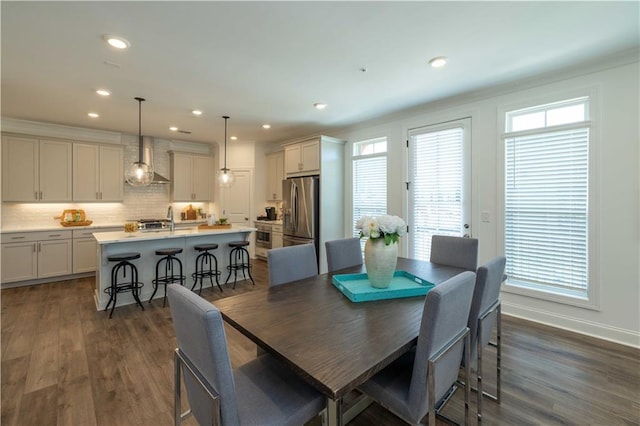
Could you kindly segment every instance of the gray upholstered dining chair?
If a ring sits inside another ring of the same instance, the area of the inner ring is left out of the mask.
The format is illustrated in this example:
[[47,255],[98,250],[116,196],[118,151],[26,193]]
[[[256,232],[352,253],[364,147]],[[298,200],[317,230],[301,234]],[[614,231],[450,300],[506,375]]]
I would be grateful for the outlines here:
[[475,272],[477,267],[478,240],[474,238],[469,238],[437,235],[433,235],[431,241],[430,262],[445,265],[461,268]]
[[[477,413],[479,422],[482,416],[482,395],[500,403],[501,335],[501,318],[500,289],[504,276],[506,261],[505,256],[497,256],[478,268],[476,275],[476,282],[467,325],[470,330],[470,367],[476,371],[477,381]],[[492,395],[483,391],[482,386],[483,373],[482,366],[483,348],[488,345],[496,346],[496,394]],[[496,326],[496,342],[492,344],[491,339],[494,322]]]
[[267,252],[267,256],[269,277],[269,287],[274,286],[318,275],[318,267],[315,246],[312,244],[303,244],[272,249]]
[[[433,288],[426,296],[416,349],[405,354],[379,372],[359,387],[361,391],[408,423],[418,425],[428,412],[428,425],[435,425],[437,406],[442,408],[455,386],[464,351],[468,358],[469,338],[469,330],[466,324],[475,282],[475,273],[466,271]],[[465,367],[465,424],[468,424],[469,396],[469,368]]]
[[[269,355],[261,356],[235,369],[231,367],[221,312],[216,307],[196,294],[181,286],[172,284],[168,286],[168,295],[178,347],[175,351],[175,421],[176,426],[192,414],[200,425],[255,425],[259,424],[288,425],[301,425],[313,418],[325,408],[326,398]],[[181,414],[181,373],[184,373],[184,379],[190,410]]]
[[359,238],[347,238],[338,240],[326,241],[325,243],[328,268],[329,273],[342,269],[354,266],[358,266],[363,264],[362,251]]

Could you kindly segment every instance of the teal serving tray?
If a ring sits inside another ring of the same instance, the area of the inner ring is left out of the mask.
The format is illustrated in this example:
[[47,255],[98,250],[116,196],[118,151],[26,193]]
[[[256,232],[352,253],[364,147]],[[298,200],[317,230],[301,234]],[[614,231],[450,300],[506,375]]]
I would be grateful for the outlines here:
[[400,270],[395,272],[389,287],[383,289],[373,288],[366,273],[334,275],[332,279],[333,285],[344,294],[347,298],[353,302],[359,302],[419,296],[425,296],[435,285],[421,278],[415,276],[405,271]]

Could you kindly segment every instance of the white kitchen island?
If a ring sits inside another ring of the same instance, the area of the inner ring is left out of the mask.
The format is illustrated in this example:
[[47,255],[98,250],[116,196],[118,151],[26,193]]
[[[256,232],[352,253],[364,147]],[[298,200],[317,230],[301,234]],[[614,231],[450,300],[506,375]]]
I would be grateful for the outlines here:
[[[97,243],[97,250],[98,262],[96,273],[95,301],[98,310],[105,309],[110,296],[104,291],[111,285],[111,270],[115,263],[107,260],[109,255],[134,252],[140,253],[141,257],[131,262],[138,268],[138,281],[145,283],[139,295],[143,305],[147,303],[153,291],[152,281],[155,277],[155,266],[160,257],[155,254],[155,250],[171,248],[182,248],[183,252],[176,256],[182,261],[185,286],[190,289],[193,284],[192,274],[195,270],[195,259],[199,253],[194,249],[195,245],[217,243],[220,247],[210,252],[217,257],[220,273],[220,284],[223,285],[228,273],[227,269],[230,249],[227,244],[232,241],[248,240],[250,233],[254,232],[256,228],[234,225],[228,229],[203,229],[195,228],[172,231],[139,232],[127,233],[122,231],[93,233]],[[117,295],[117,306],[136,303],[130,291]],[[154,298],[162,298],[164,294],[164,289],[160,287]],[[203,280],[203,288],[211,286],[209,280]],[[215,284],[214,291],[220,291]],[[230,281],[234,279],[232,274]],[[248,285],[252,285],[249,280]]]

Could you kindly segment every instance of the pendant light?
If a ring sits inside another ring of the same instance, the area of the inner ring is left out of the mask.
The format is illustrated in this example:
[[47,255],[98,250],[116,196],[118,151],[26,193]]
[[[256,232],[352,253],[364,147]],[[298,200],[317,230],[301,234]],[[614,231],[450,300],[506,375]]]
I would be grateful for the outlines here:
[[235,178],[232,171],[227,168],[227,164],[226,160],[227,154],[227,120],[231,117],[227,116],[221,116],[225,121],[224,146],[224,167],[218,171],[217,178],[220,186],[227,188],[232,186],[234,182]]
[[128,183],[133,186],[147,186],[152,183],[154,172],[152,164],[143,163],[143,139],[141,129],[141,103],[146,100],[143,98],[137,97],[133,99],[138,100],[139,118],[139,158],[137,162],[130,164],[125,172],[125,178]]

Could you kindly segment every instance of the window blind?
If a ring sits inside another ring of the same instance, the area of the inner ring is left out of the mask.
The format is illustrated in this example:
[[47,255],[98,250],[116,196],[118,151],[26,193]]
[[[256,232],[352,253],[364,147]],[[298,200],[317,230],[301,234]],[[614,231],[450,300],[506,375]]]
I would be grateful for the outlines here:
[[463,220],[462,213],[464,168],[463,157],[463,127],[457,127],[436,131],[410,134],[412,151],[411,157],[413,173],[411,178],[412,194],[412,222],[411,226],[412,240],[411,254],[414,258],[426,260],[430,259],[431,238],[433,234],[443,235],[460,236],[463,228]]
[[[379,216],[387,213],[387,137],[382,137],[355,143],[353,149],[352,173],[353,179],[353,201],[352,232],[354,237],[359,237],[359,232],[356,228],[356,222],[363,216]],[[366,239],[361,239],[361,247],[363,251]]]
[[574,128],[555,131],[547,129],[534,133],[519,135],[509,134],[505,139],[505,252],[507,260],[506,272],[510,281],[517,281],[536,286],[541,285],[570,290],[586,291],[588,283],[588,169],[589,128],[583,125]]
[[386,214],[387,210],[387,160],[386,155],[381,156],[365,157],[354,159],[353,164],[353,235],[358,237],[360,232],[355,229],[356,222],[363,216],[378,216]]

